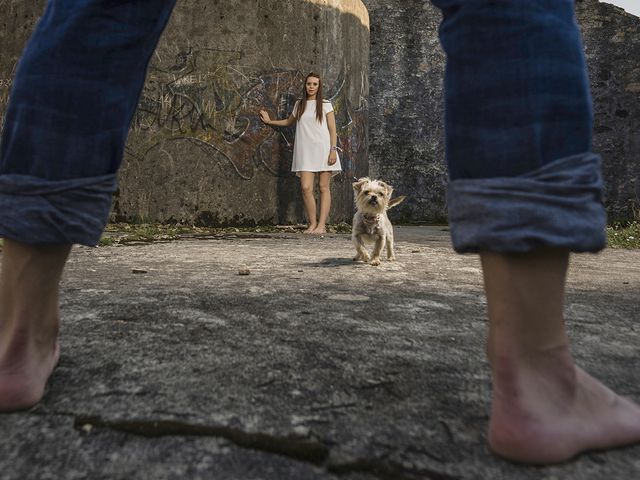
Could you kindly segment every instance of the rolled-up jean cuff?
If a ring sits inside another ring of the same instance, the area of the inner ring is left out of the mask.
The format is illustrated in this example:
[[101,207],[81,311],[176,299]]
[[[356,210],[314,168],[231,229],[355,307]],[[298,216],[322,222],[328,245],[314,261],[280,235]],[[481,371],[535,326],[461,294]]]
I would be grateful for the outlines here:
[[117,179],[116,175],[112,174],[95,177],[53,181],[26,175],[6,174],[0,176],[0,236],[24,243],[35,245],[56,244],[81,244],[89,246],[96,245],[107,222],[113,193],[116,189]]
[[476,253],[482,251],[501,253],[521,253],[544,247],[561,248],[576,252],[597,252],[606,246],[606,215],[602,200],[602,182],[600,157],[590,152],[556,160],[536,170],[517,177],[505,177],[481,179],[458,179],[450,182],[447,194],[449,222],[453,246],[458,253]]

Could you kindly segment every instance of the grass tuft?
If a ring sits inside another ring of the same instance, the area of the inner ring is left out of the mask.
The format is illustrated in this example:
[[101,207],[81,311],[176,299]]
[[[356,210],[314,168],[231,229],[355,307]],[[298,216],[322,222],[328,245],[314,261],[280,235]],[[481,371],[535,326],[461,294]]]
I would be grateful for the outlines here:
[[634,221],[632,222],[628,222],[607,227],[608,246],[612,248],[637,249],[640,249],[640,221]]
[[[180,238],[217,235],[243,232],[262,233],[291,233],[300,232],[306,227],[302,225],[270,226],[264,226],[249,228],[223,227],[225,228],[200,227],[179,225],[143,224],[130,224],[119,223],[108,225],[100,241],[98,246],[108,246],[176,240]],[[612,248],[640,249],[640,220],[607,226],[608,247]],[[351,225],[345,223],[328,225],[328,233],[351,233]],[[0,253],[4,242],[0,238]]]
[[[102,237],[99,242],[98,246],[109,246],[129,244],[135,244],[176,240],[182,238],[203,237],[239,233],[292,233],[301,232],[307,227],[303,225],[265,226],[249,227],[200,227],[183,225],[139,224],[115,223],[107,226]],[[328,233],[351,233],[351,224],[341,223],[327,226]]]

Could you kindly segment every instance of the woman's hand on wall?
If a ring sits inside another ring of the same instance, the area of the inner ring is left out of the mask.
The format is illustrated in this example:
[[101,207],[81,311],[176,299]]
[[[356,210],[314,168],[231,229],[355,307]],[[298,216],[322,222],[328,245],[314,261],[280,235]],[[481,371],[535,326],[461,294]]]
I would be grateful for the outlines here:
[[259,115],[261,120],[264,124],[269,125],[271,122],[270,116],[266,110],[260,110]]

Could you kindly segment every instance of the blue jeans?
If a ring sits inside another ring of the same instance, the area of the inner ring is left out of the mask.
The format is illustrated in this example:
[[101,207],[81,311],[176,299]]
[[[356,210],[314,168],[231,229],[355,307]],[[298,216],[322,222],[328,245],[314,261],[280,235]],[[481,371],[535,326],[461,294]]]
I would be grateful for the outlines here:
[[[448,59],[445,83],[447,160],[451,179],[448,194],[449,217],[454,247],[459,252],[491,251],[521,252],[544,246],[567,248],[576,251],[595,251],[603,247],[605,217],[601,199],[602,186],[599,158],[590,152],[591,108],[581,44],[571,0],[431,0],[443,13],[440,35]],[[15,78],[2,139],[0,166],[0,235],[31,244],[64,243],[96,244],[106,222],[129,125],[142,87],[147,63],[176,0],[143,0],[124,2],[101,0],[50,0],[46,11],[26,49]]]
[[486,250],[503,253],[528,251],[541,247],[557,247],[579,252],[601,250],[605,245],[606,216],[602,202],[602,185],[600,158],[591,152],[592,110],[580,34],[575,21],[572,0],[431,0],[444,13],[439,37],[447,56],[445,80],[445,121],[447,162],[450,178],[447,197],[449,220],[454,248],[460,253]]
[[95,246],[108,219],[112,195],[116,188],[116,174],[121,162],[130,124],[144,83],[147,65],[174,6],[176,0],[146,0],[124,1],[102,0],[50,0],[23,54],[16,73],[7,111],[0,149],[0,236],[31,244],[77,243]]

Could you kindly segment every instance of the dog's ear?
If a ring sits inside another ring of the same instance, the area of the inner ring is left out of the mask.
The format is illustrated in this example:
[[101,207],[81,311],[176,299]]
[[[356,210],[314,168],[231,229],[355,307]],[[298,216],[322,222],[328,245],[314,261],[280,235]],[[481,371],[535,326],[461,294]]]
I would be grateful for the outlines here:
[[360,192],[361,189],[363,185],[371,181],[369,177],[362,177],[352,184],[353,188],[356,192]]
[[393,191],[393,187],[383,181],[378,181],[378,184],[383,187],[384,190],[387,197],[390,198]]
[[405,200],[406,196],[400,196],[390,200],[387,208],[389,209],[401,203]]

